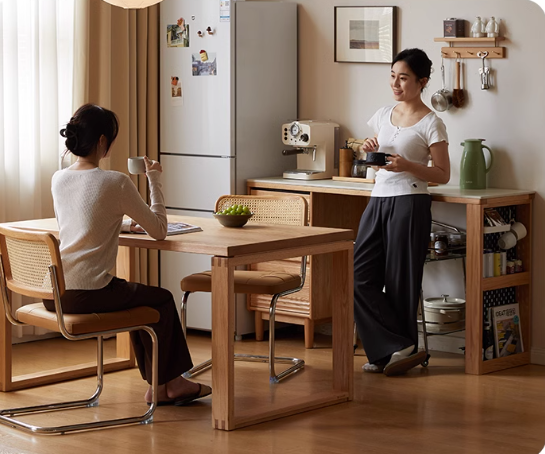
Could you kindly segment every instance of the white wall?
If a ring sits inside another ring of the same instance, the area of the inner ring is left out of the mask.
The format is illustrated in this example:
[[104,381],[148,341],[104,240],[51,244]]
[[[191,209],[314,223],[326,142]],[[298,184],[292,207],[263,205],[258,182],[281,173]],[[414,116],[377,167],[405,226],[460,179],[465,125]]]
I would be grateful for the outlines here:
[[[341,124],[341,138],[355,137],[364,138],[373,133],[365,124],[377,108],[393,102],[389,85],[389,64],[334,63],[334,6],[390,6],[394,4],[398,7],[398,50],[419,46],[432,59],[435,70],[423,98],[429,106],[431,95],[441,87],[440,66],[440,49],[446,43],[436,43],[432,40],[443,35],[442,20],[452,17],[467,19],[469,27],[476,16],[500,19],[500,34],[507,39],[500,44],[507,48],[507,59],[488,61],[494,72],[494,87],[487,91],[480,90],[480,59],[464,60],[466,71],[462,82],[467,102],[465,107],[439,114],[446,123],[449,135],[452,176],[449,184],[458,185],[461,154],[460,142],[467,138],[486,138],[485,144],[494,150],[494,166],[489,175],[489,187],[537,190],[534,207],[533,314],[533,341],[532,362],[545,363],[545,302],[542,296],[545,292],[545,280],[540,277],[545,265],[545,238],[541,234],[541,227],[545,222],[545,151],[543,146],[545,135],[545,58],[543,34],[545,27],[545,15],[541,7],[529,0],[366,0],[299,0],[299,119],[330,119]],[[425,290],[431,297],[447,292],[454,296],[461,296],[461,264],[452,263],[426,266]],[[434,203],[434,219],[465,227],[465,211],[463,207]],[[445,59],[447,86],[453,88],[453,60]],[[433,279],[433,273],[441,273],[442,279]]]

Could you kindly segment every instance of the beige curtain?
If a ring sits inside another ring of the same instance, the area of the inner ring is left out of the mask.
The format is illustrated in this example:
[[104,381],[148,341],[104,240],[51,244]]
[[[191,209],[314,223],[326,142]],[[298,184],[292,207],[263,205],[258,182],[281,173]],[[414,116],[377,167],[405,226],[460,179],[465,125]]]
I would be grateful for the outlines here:
[[[74,109],[87,102],[94,103],[112,110],[118,115],[121,129],[108,158],[103,167],[127,173],[127,157],[147,155],[151,159],[157,160],[159,143],[158,136],[159,121],[158,90],[159,63],[158,34],[159,6],[136,10],[127,10],[109,5],[101,0],[78,0],[76,4],[75,25],[76,31],[75,46]],[[153,285],[158,285],[158,256],[156,251],[141,250],[139,254],[139,266],[136,278],[141,282]],[[147,179],[143,176],[131,176],[144,199],[148,200]]]
[[[7,222],[48,217],[54,217],[54,213],[50,187],[52,174],[59,168],[60,157],[63,147],[58,133],[60,125],[72,111],[73,25],[75,0],[0,0],[0,222]],[[47,331],[33,326],[18,326],[11,328],[14,342],[25,341]],[[13,294],[12,304],[15,309],[34,300]]]

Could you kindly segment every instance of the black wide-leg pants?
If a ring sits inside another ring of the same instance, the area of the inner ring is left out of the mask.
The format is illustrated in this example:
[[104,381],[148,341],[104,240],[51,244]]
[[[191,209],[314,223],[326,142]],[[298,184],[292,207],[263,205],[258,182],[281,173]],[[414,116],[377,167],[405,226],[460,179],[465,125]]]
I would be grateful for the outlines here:
[[426,194],[416,194],[391,197],[372,197],[361,219],[354,251],[354,312],[357,329],[369,362],[373,363],[386,358],[393,353],[413,345],[418,346],[417,313],[424,266],[431,229],[431,196]]
[[[61,300],[63,311],[68,314],[82,314],[98,312],[111,312],[143,306],[147,306],[157,310],[160,314],[160,320],[156,323],[148,325],[156,332],[158,339],[158,384],[164,384],[191,369],[193,365],[183,332],[173,296],[167,289],[130,282],[114,277],[106,287],[96,290],[66,290]],[[151,384],[152,378],[152,343],[151,338],[147,332],[140,330],[130,332],[132,343],[140,372],[144,380]],[[44,300],[45,307],[51,311],[55,311],[54,302],[50,300]]]

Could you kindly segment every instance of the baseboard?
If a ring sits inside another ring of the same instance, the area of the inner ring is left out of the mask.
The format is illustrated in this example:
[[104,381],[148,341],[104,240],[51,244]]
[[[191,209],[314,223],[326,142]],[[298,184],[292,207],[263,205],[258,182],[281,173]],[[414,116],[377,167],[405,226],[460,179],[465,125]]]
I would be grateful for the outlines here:
[[530,354],[531,352],[531,358],[530,360],[531,364],[545,365],[545,349],[539,348],[532,348]]

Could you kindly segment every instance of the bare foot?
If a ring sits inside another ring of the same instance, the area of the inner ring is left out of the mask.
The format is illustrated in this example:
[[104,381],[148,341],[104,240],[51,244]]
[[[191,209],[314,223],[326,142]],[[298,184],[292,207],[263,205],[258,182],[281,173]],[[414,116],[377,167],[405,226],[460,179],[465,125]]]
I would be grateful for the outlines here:
[[[162,385],[158,386],[157,400],[158,402],[170,400],[181,397],[192,396],[199,392],[200,388],[199,384],[187,380],[181,376],[180,376]],[[152,401],[152,396],[151,385],[145,395],[145,399],[148,403]]]
[[180,376],[170,381],[166,384],[166,391],[169,399],[171,399],[193,395],[199,392],[200,388],[199,384],[187,380],[181,376]]
[[[165,384],[158,386],[157,399],[158,402],[167,400],[168,398],[167,392]],[[152,394],[151,385],[146,392],[145,397],[146,402],[150,403],[152,400]]]

